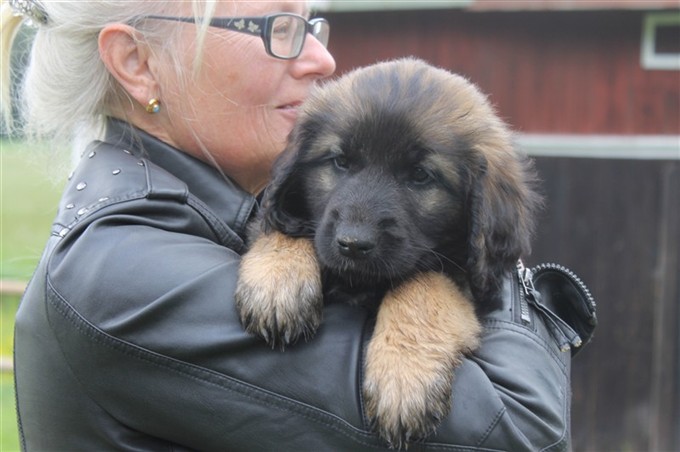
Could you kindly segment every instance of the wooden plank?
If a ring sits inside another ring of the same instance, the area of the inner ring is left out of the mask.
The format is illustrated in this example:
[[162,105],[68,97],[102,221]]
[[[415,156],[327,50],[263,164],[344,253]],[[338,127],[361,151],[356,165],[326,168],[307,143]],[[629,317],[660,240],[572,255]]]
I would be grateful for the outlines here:
[[544,182],[548,206],[541,222],[530,263],[556,261],[572,269],[586,281],[598,303],[599,325],[594,340],[573,362],[573,434],[575,450],[679,450],[680,414],[678,410],[680,395],[679,358],[680,282],[678,278],[678,260],[680,253],[680,221],[677,207],[680,203],[680,162],[547,158],[537,158],[537,166]]
[[9,280],[0,280],[0,294],[15,295],[22,295],[26,288],[27,283],[23,281]]

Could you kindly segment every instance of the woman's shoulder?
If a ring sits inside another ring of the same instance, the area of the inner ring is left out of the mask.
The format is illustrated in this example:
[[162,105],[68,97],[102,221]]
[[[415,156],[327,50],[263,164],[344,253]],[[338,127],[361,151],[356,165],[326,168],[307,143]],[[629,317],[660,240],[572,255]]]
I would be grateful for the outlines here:
[[94,294],[101,298],[114,293],[118,299],[122,293],[143,303],[158,297],[193,278],[199,278],[217,268],[223,268],[223,274],[235,273],[240,259],[241,238],[207,206],[190,193],[186,183],[149,160],[123,148],[103,143],[97,143],[86,150],[66,186],[52,230],[52,236],[45,255],[47,276],[53,289],[62,297],[77,305],[89,306],[88,297]]
[[[83,152],[75,169],[69,177],[59,205],[53,228],[53,234],[63,237],[71,235],[73,231],[88,228],[91,223],[115,216],[120,217],[125,216],[125,221],[146,223],[161,230],[168,230],[200,236],[240,253],[244,247],[244,226],[234,227],[234,223],[215,206],[192,193],[186,180],[167,170],[161,164],[146,157],[141,152],[104,142],[94,142]],[[229,204],[232,187],[226,184],[213,190],[221,192],[223,204]],[[245,203],[239,198],[234,203],[233,211],[249,210],[242,207]]]
[[154,191],[164,191],[166,199],[174,196],[177,201],[187,200],[188,192],[186,185],[180,180],[150,166],[148,161],[136,155],[131,151],[124,148],[101,142],[94,142],[83,152],[75,169],[69,176],[60,204],[56,221],[65,228],[75,225],[103,207],[113,204],[153,196]]

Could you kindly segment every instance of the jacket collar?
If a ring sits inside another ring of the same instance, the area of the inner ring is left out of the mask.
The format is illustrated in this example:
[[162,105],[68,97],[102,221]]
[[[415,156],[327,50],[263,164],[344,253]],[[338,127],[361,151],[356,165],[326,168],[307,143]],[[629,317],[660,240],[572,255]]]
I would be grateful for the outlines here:
[[106,142],[127,149],[134,154],[145,158],[184,182],[187,186],[191,194],[199,199],[211,209],[218,217],[222,219],[238,234],[244,238],[247,223],[257,204],[255,197],[242,189],[226,176],[213,167],[163,142],[151,135],[121,120],[110,118],[107,123]]

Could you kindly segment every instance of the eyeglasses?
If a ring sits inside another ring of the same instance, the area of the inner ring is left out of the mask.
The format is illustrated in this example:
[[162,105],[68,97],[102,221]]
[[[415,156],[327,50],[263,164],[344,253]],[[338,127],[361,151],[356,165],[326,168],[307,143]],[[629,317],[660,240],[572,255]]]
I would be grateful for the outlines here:
[[[266,51],[270,56],[280,59],[288,60],[297,58],[302,52],[307,34],[311,33],[323,46],[327,47],[330,30],[330,26],[327,20],[322,18],[316,18],[308,20],[301,16],[289,13],[279,13],[260,17],[236,17],[232,18],[220,17],[211,19],[208,26],[259,36],[263,41]],[[161,16],[151,15],[142,17],[148,19],[169,20],[190,23],[201,23],[201,19],[196,19],[189,17]]]

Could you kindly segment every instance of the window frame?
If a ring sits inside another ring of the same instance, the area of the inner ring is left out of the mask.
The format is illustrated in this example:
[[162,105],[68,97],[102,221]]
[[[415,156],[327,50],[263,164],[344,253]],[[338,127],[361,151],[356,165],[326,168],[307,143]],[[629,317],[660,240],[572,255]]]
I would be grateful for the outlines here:
[[641,45],[641,64],[644,69],[653,70],[680,70],[680,52],[674,53],[664,53],[656,51],[656,45],[657,29],[661,26],[675,25],[680,27],[680,12],[657,12],[646,14],[643,21]]

